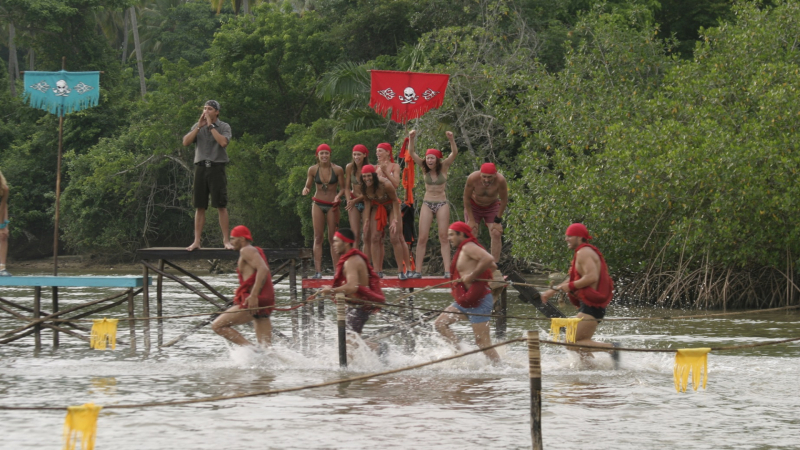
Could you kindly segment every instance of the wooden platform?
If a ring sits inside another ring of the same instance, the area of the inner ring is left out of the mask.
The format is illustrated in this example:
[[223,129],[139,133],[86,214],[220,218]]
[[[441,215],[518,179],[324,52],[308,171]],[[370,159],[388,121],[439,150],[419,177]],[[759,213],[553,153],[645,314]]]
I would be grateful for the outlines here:
[[[381,288],[403,289],[408,288],[424,288],[444,283],[450,281],[450,279],[441,277],[426,277],[401,280],[395,275],[381,279]],[[320,279],[316,279],[306,278],[302,279],[302,288],[306,289],[313,288],[319,288],[332,285],[333,281],[333,277],[327,276]],[[440,289],[450,289],[450,285],[442,285]]]
[[[12,276],[10,277],[0,277],[0,286],[20,286],[43,287],[117,287],[132,288],[143,287],[143,282],[144,278],[141,276],[125,277],[113,276]],[[148,286],[152,284],[152,279],[148,277],[147,282]]]
[[[161,259],[170,260],[212,260],[216,259],[225,260],[234,260],[238,259],[239,255],[238,251],[223,249],[225,248],[202,248],[192,251],[188,251],[182,247],[159,247],[155,248],[150,248],[138,249],[136,254],[139,259],[148,260],[157,260]],[[308,248],[261,248],[269,260],[292,259],[309,259],[313,257],[312,250]]]

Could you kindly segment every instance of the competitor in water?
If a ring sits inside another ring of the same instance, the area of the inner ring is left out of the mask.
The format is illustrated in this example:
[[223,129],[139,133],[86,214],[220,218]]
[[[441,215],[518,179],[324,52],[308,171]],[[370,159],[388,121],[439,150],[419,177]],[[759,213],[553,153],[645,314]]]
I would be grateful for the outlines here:
[[468,176],[465,186],[463,196],[465,217],[475,236],[479,236],[479,229],[481,221],[485,222],[489,230],[491,239],[491,253],[495,259],[495,262],[499,262],[501,254],[503,229],[502,224],[502,217],[508,202],[508,189],[507,182],[504,176],[498,173],[494,163],[484,163],[478,171],[472,173]]
[[[433,219],[435,216],[438,226],[438,233],[443,263],[446,268],[450,257],[450,247],[448,242],[447,233],[450,217],[449,204],[446,193],[448,169],[455,160],[458,152],[452,131],[445,132],[450,144],[451,153],[444,160],[442,152],[436,149],[427,149],[424,160],[417,155],[415,151],[416,130],[412,130],[409,134],[409,151],[415,163],[421,166],[424,172],[425,192],[423,204],[420,208],[419,229],[416,251],[416,271],[411,273],[410,278],[420,278],[426,252],[426,248]],[[444,277],[449,279],[450,273],[445,269]]]
[[403,242],[402,223],[400,216],[400,203],[395,189],[389,180],[378,176],[374,166],[367,164],[362,167],[362,174],[363,190],[366,200],[364,213],[364,235],[371,238],[371,261],[378,274],[382,279],[383,255],[383,242],[388,224],[390,239],[397,263],[400,279],[406,279],[402,267],[411,267],[409,258],[405,242]]
[[314,236],[313,251],[315,270],[315,274],[312,278],[317,279],[322,278],[321,269],[323,246],[323,234],[327,224],[328,236],[332,260],[334,264],[339,258],[333,247],[333,235],[338,227],[340,216],[339,204],[344,193],[345,179],[343,168],[331,162],[331,148],[325,143],[319,145],[316,151],[317,164],[309,167],[307,174],[307,180],[301,195],[307,195],[310,191],[312,184],[316,184],[316,191],[312,199],[312,215]]
[[[266,256],[261,248],[253,246],[251,233],[247,227],[240,225],[231,230],[230,240],[235,250],[239,251],[239,257],[237,269],[240,285],[235,294],[234,305],[212,322],[213,330],[233,343],[244,346],[253,345],[232,327],[254,321],[256,335],[258,343],[262,346],[271,346],[272,329],[270,317],[274,303],[274,290]],[[241,311],[246,309],[253,309],[249,311]],[[260,307],[264,309],[254,309]]]
[[579,308],[576,318],[588,319],[578,323],[576,337],[577,344],[608,348],[608,350],[591,350],[583,348],[577,349],[583,357],[591,357],[590,351],[610,351],[616,365],[618,361],[618,353],[612,349],[617,345],[610,343],[603,343],[591,340],[597,328],[606,313],[606,309],[613,297],[613,281],[609,275],[607,266],[601,251],[587,242],[592,239],[585,225],[578,223],[573,223],[566,230],[565,239],[568,246],[574,253],[569,273],[569,279],[541,294],[541,300],[544,304],[554,295],[559,292],[567,293],[572,304]]
[[[342,255],[337,264],[332,286],[322,287],[321,294],[326,295],[343,294],[347,296],[347,308],[346,323],[348,328],[355,333],[361,334],[364,326],[371,315],[379,311],[380,307],[373,303],[385,303],[385,299],[380,286],[380,279],[368,262],[368,257],[363,253],[353,246],[355,239],[354,233],[350,229],[342,228],[334,234],[334,245],[338,253]],[[378,344],[366,343],[374,350],[378,350]],[[364,300],[370,303],[360,302],[356,299]]]
[[[345,172],[345,192],[347,196],[347,201],[346,210],[348,213],[349,222],[351,230],[355,230],[355,237],[354,248],[361,248],[361,243],[362,213],[365,208],[361,176],[361,169],[364,164],[368,164],[368,148],[362,144],[358,144],[353,147],[352,156],[352,161],[346,165]],[[365,246],[365,250],[366,254],[370,254],[369,246]],[[368,244],[368,238],[366,235],[363,240]]]
[[[455,300],[435,321],[435,328],[446,340],[454,344],[458,344],[458,339],[449,326],[459,320],[468,319],[471,324],[477,345],[482,349],[491,345],[489,321],[493,305],[493,297],[487,281],[475,281],[479,279],[491,279],[493,270],[497,267],[492,255],[481,246],[473,235],[471,227],[463,222],[456,222],[449,226],[448,237],[450,244],[457,249],[450,265],[451,279],[460,281],[453,284],[451,292]],[[501,361],[496,349],[488,349],[483,352],[494,364]]]

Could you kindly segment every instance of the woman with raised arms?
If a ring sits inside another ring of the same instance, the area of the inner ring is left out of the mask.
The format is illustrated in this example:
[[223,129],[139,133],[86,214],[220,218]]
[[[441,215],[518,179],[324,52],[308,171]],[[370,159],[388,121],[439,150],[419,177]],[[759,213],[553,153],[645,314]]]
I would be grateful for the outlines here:
[[448,228],[450,224],[450,211],[446,191],[448,170],[456,158],[458,151],[452,132],[447,130],[446,135],[450,143],[451,153],[444,160],[442,152],[436,149],[427,149],[424,160],[416,154],[415,149],[416,130],[412,130],[409,134],[409,151],[415,163],[421,167],[424,173],[425,191],[419,217],[419,231],[416,249],[416,271],[410,274],[410,278],[420,278],[423,266],[426,248],[433,219],[435,216],[438,227],[438,234],[445,271],[444,277],[448,279],[450,275],[447,269],[450,263],[450,245],[448,241]]
[[316,191],[312,200],[312,215],[314,235],[313,251],[315,270],[315,274],[312,278],[318,279],[322,277],[321,273],[322,243],[324,231],[327,223],[329,245],[334,266],[338,263],[339,256],[332,245],[334,234],[338,227],[340,217],[339,204],[344,193],[344,172],[341,167],[331,162],[331,148],[325,143],[318,146],[316,153],[317,164],[309,167],[306,184],[301,194],[305,196],[310,192],[311,185],[316,183]]

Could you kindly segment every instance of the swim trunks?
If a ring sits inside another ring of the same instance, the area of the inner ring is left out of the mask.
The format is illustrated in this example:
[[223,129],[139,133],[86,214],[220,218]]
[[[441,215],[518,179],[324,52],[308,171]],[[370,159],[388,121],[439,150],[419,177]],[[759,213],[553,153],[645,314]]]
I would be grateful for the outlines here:
[[[489,293],[481,299],[478,306],[471,308],[465,308],[459,305],[455,301],[452,305],[460,311],[466,314],[471,324],[483,323],[491,320],[489,316],[492,312],[493,306],[493,296]],[[477,316],[472,314],[482,314]]]
[[487,225],[492,224],[497,216],[500,206],[500,201],[498,200],[490,205],[486,206],[479,205],[470,198],[473,219],[478,226],[483,219]]

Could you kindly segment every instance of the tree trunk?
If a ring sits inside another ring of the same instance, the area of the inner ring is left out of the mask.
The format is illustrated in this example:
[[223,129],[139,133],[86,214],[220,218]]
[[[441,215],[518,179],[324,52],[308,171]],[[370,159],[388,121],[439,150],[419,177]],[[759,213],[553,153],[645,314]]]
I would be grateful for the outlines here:
[[28,51],[29,66],[28,70],[30,71],[34,71],[35,69],[35,53],[33,48],[29,48]]
[[15,28],[12,21],[9,25],[9,60],[8,64],[10,87],[11,96],[16,96],[16,88],[15,81],[19,76],[19,70],[17,60],[15,40]]
[[137,20],[136,16],[136,12],[133,6],[129,10],[129,14],[131,22],[131,26],[133,33],[135,50],[137,59],[137,63],[140,81],[141,93],[143,99],[146,94],[145,76],[144,74],[142,54],[139,37]]
[[245,15],[250,15],[249,0],[243,0],[242,7],[243,7],[243,11]]
[[124,29],[124,33],[122,45],[122,52],[121,61],[124,66],[127,59],[128,38],[129,32],[129,18],[128,20],[129,11],[125,10],[123,17]]

